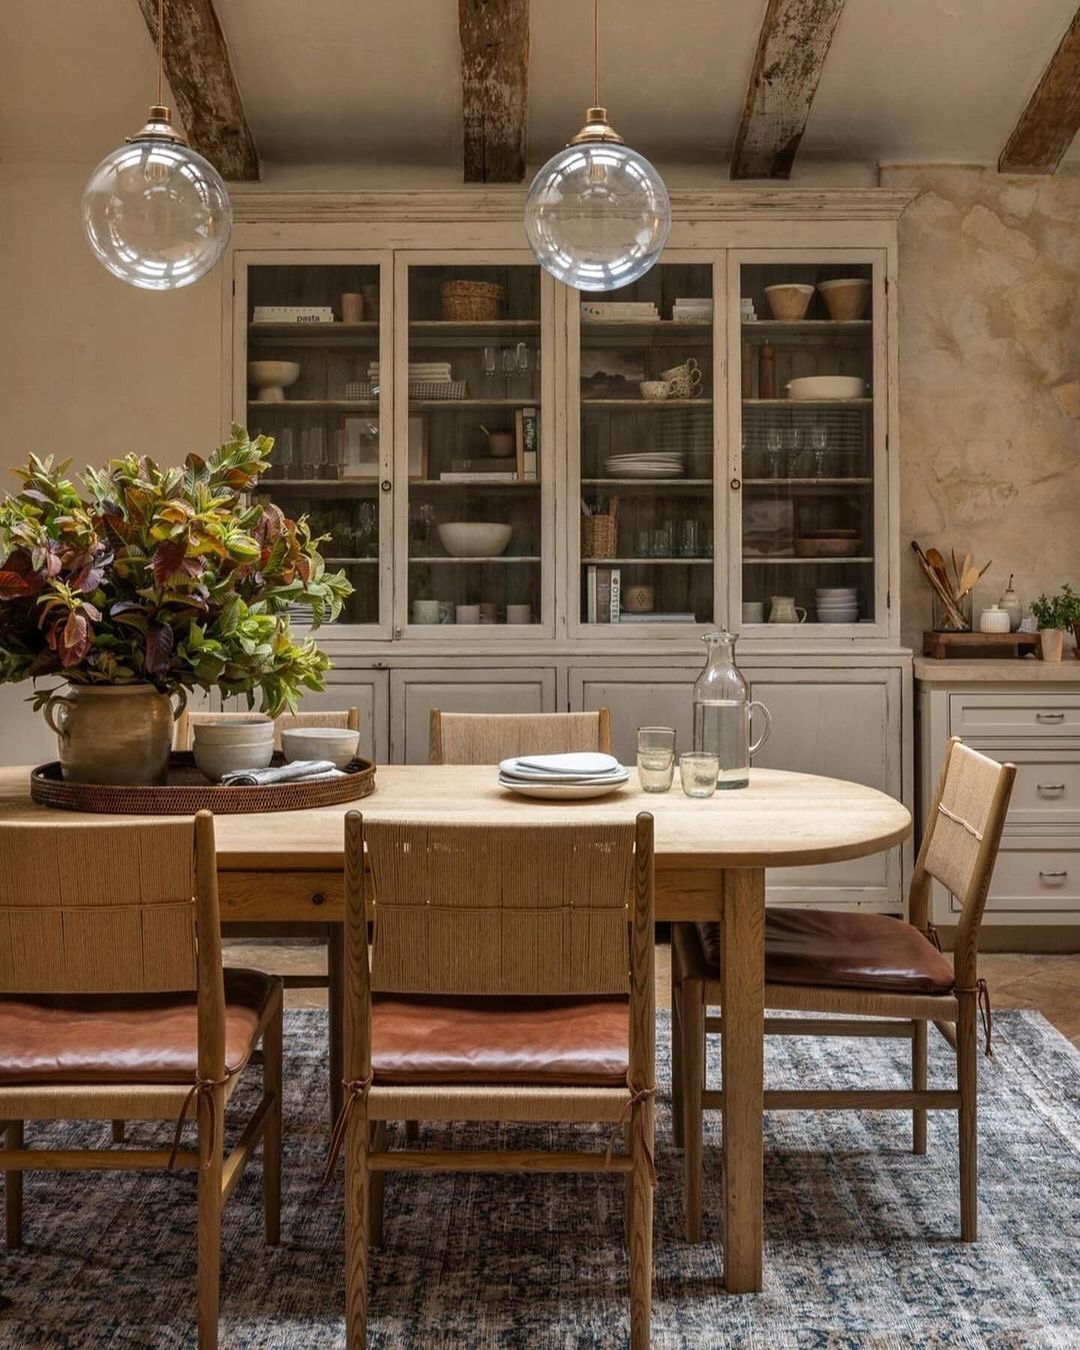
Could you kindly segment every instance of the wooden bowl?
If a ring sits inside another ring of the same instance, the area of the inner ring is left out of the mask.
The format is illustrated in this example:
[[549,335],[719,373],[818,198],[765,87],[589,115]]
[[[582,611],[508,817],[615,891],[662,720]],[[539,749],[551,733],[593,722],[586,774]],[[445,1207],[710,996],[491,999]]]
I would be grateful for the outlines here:
[[845,278],[819,282],[817,288],[820,292],[831,320],[838,322],[848,322],[863,319],[870,297],[870,280],[855,278]]
[[814,287],[808,284],[798,283],[786,283],[766,286],[764,292],[774,319],[782,321],[798,321],[804,318],[814,293]]
[[799,537],[794,540],[795,556],[802,558],[843,558],[858,555],[862,541],[858,538],[821,538]]

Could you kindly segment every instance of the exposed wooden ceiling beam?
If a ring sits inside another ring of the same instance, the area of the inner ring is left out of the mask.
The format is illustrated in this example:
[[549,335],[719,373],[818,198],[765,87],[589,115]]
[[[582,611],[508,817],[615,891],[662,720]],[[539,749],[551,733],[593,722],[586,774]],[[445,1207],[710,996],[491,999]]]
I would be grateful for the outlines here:
[[1080,10],[1078,10],[1019,119],[998,161],[999,172],[1044,174],[1055,172],[1080,127]]
[[[164,0],[164,69],[181,124],[190,145],[212,163],[226,180],[251,181],[260,179],[258,157],[231,66],[227,46],[211,0]],[[155,45],[157,41],[157,0],[137,0]]]
[[844,0],[769,0],[762,25],[729,173],[733,179],[789,178]]
[[459,10],[464,130],[464,181],[469,182],[521,182],[525,173],[529,39],[529,0],[459,0]]

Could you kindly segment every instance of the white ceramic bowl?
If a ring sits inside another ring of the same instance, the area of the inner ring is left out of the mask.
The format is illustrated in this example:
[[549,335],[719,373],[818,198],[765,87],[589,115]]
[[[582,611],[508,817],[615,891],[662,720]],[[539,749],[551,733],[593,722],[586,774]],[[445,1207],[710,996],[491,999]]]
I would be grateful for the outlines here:
[[437,525],[440,541],[450,557],[493,557],[501,555],[509,544],[513,530],[512,525],[500,523],[455,522]]
[[818,283],[818,289],[821,293],[831,320],[841,322],[858,320],[863,317],[870,297],[870,280],[855,278],[832,279]]
[[268,767],[274,754],[274,723],[269,719],[238,720],[215,723],[195,724],[193,728],[195,762],[200,771],[212,781],[219,781],[226,772],[239,769],[259,769]]
[[791,399],[815,399],[842,400],[860,398],[864,395],[865,383],[861,378],[841,375],[820,375],[800,377],[792,380],[787,384],[787,396]]
[[258,360],[248,362],[248,382],[257,388],[257,401],[283,401],[285,397],[284,389],[294,384],[300,376],[300,366],[298,362],[274,360]]
[[338,769],[344,769],[358,754],[359,732],[337,727],[300,727],[282,731],[281,736],[282,751],[287,761],[330,760]]
[[766,287],[764,293],[774,319],[782,321],[798,321],[804,317],[814,293],[814,285],[793,282],[776,284]]

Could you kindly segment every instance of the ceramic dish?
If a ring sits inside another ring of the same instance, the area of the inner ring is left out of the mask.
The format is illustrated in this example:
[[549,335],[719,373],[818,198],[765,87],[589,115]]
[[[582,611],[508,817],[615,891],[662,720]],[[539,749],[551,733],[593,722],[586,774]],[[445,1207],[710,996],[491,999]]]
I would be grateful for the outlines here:
[[629,779],[629,773],[622,778],[597,782],[556,783],[542,782],[524,782],[500,777],[498,781],[500,786],[521,796],[542,800],[583,800],[604,796],[621,789]]
[[501,555],[509,544],[513,530],[512,525],[500,523],[457,522],[437,525],[438,535],[445,550],[452,557],[493,557]]
[[803,376],[792,380],[786,386],[788,399],[797,400],[844,400],[860,398],[864,395],[865,383],[861,378],[841,375]]
[[764,293],[774,319],[782,321],[800,321],[805,315],[814,293],[814,286],[803,283],[784,283],[767,286]]
[[230,719],[212,723],[195,723],[193,727],[193,753],[196,766],[210,781],[219,782],[224,773],[238,769],[260,769],[270,766],[274,751],[274,724],[270,719]]
[[357,757],[359,732],[339,727],[299,727],[282,731],[281,746],[285,759],[290,762],[309,760],[330,760],[338,769],[343,769]]
[[248,362],[248,380],[257,390],[256,401],[284,401],[285,397],[284,389],[295,383],[299,377],[300,367],[298,362],[274,360],[258,360]]
[[837,322],[857,321],[863,317],[870,297],[870,283],[868,279],[844,278],[820,282],[817,287],[823,298],[830,319]]

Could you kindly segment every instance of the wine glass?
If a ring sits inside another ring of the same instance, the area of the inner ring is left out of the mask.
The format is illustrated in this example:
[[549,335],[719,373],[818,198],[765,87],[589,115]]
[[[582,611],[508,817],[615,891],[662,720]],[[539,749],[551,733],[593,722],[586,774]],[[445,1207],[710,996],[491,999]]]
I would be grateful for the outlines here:
[[780,477],[782,468],[783,437],[780,428],[768,428],[766,434],[766,476],[775,477]]
[[498,349],[494,346],[483,346],[482,353],[482,368],[484,393],[490,396],[494,396],[497,387],[498,369]]
[[530,397],[531,393],[529,372],[530,368],[530,353],[526,342],[518,342],[515,351],[515,362],[518,379],[518,396],[524,399]]
[[510,348],[504,348],[501,353],[502,361],[502,370],[505,381],[505,396],[508,400],[513,396],[512,390],[518,369],[516,349]]

